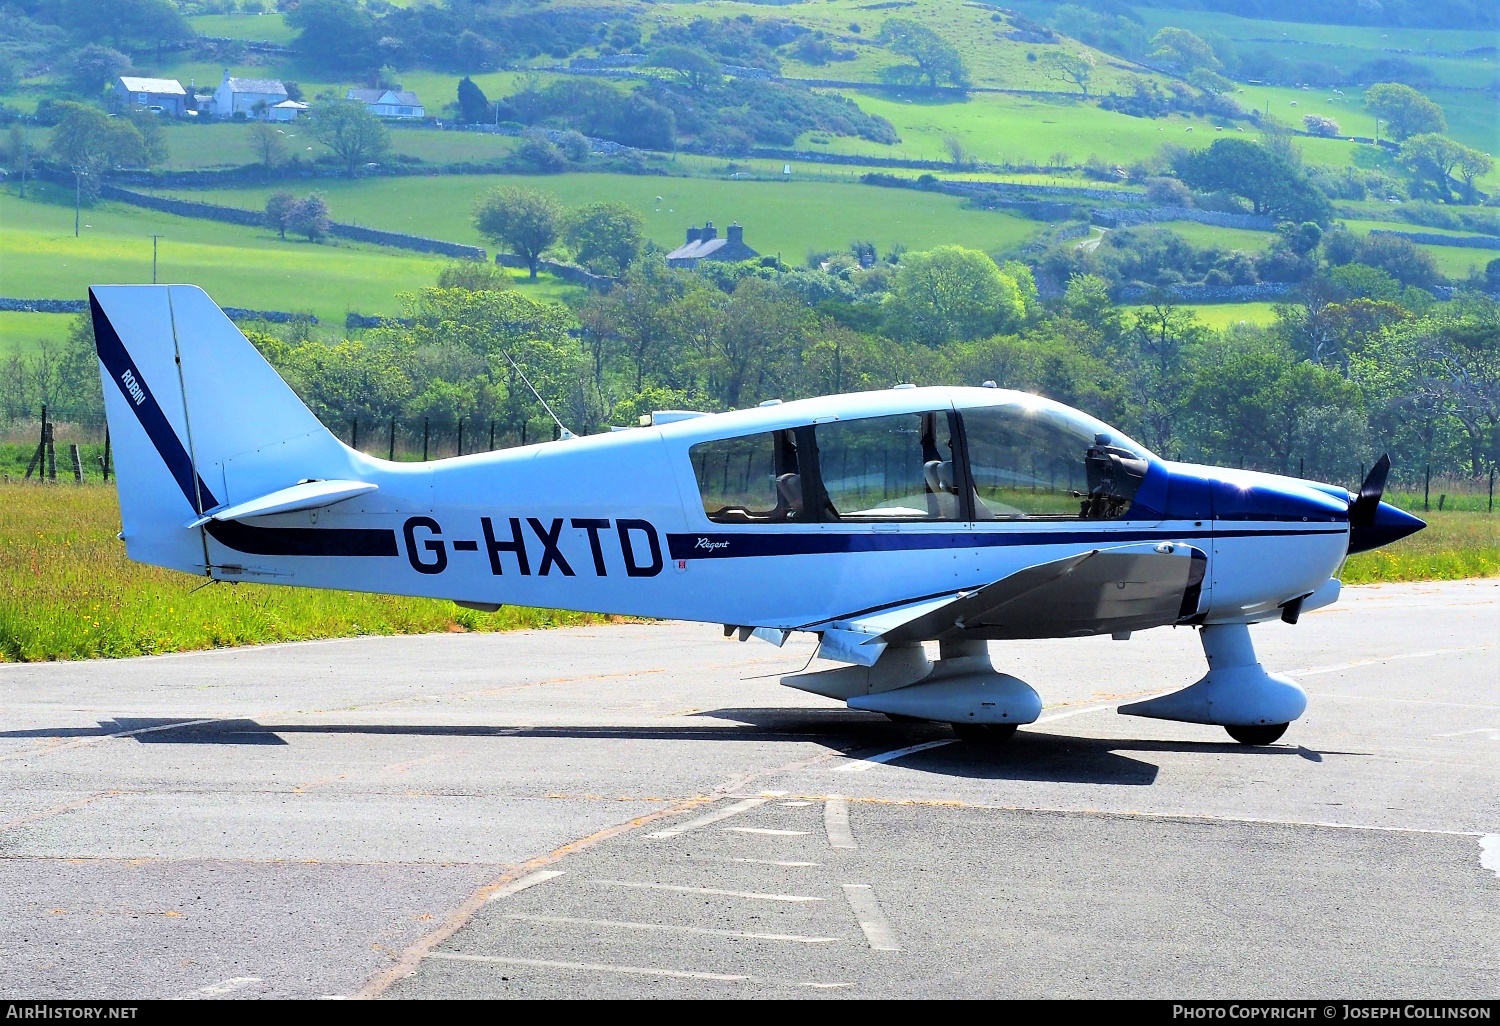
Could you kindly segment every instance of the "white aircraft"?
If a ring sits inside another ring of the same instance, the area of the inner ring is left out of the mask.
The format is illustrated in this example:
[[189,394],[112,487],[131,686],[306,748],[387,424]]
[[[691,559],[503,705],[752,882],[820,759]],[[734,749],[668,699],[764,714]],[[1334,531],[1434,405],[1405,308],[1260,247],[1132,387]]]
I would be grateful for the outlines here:
[[214,579],[435,597],[486,610],[503,603],[723,623],[727,634],[782,644],[793,630],[818,634],[818,656],[844,665],[785,677],[781,683],[894,717],[951,723],[962,739],[1000,741],[1041,713],[1038,692],[990,664],[988,641],[1131,633],[1172,624],[1198,628],[1210,670],[1186,689],[1120,708],[1126,714],[1224,726],[1242,744],[1271,744],[1306,707],[1304,691],[1258,664],[1247,625],[1276,617],[1288,622],[1338,599],[1344,557],[1420,531],[1424,522],[1380,501],[1390,461],[1380,460],[1357,496],[1330,484],[1164,461],[1102,422],[1055,402],[1002,388],[910,387],[788,402],[722,414],[658,413],[637,429],[428,462],[392,463],[348,448],[322,425],[201,289],[178,285],[93,287],[91,308],[118,473],[124,542],[132,559]]

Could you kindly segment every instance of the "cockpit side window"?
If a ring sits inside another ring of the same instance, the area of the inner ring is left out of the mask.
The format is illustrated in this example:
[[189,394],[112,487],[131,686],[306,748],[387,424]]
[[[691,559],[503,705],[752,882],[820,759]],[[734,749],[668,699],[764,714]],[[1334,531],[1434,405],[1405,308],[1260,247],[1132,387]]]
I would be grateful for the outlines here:
[[711,521],[722,523],[766,523],[808,520],[809,489],[804,487],[798,436],[807,439],[810,428],[773,431],[698,443],[689,448],[691,461],[705,512]]
[[815,428],[820,481],[826,501],[820,514],[829,521],[948,521],[965,519],[956,482],[960,472],[949,410],[821,423]]
[[1148,468],[1146,454],[1127,440],[1106,431],[1096,422],[1049,407],[1008,404],[961,410],[973,485],[975,519],[1114,519],[1126,514]]

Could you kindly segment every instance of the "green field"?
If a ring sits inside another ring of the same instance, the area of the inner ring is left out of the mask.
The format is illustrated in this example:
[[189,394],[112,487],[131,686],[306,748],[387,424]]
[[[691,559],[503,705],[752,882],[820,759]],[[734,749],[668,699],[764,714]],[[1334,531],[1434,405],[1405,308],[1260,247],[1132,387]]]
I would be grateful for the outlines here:
[[[162,169],[173,170],[240,166],[258,163],[260,158],[253,148],[250,125],[224,122],[206,124],[169,122],[165,136],[170,153]],[[517,146],[517,139],[499,135],[414,128],[397,128],[390,132],[391,153],[435,164],[501,160]],[[308,160],[325,155],[328,149],[313,139],[306,123],[277,126],[286,141],[289,154]]]
[[1250,302],[1248,303],[1188,304],[1179,307],[1193,312],[1203,324],[1218,329],[1240,324],[1269,324],[1274,320],[1276,304],[1271,302]]
[[[39,340],[46,340],[60,345],[68,336],[75,315],[16,312],[0,312],[0,360],[16,353],[27,353],[34,350]],[[27,298],[61,298],[57,297],[22,297]]]
[[460,609],[449,602],[245,584],[204,587],[202,578],[129,562],[116,535],[120,528],[117,500],[113,486],[12,484],[0,484],[0,662],[112,657],[319,638],[474,630],[487,631],[605,621],[605,617],[511,607],[489,614]]
[[[644,214],[650,239],[669,249],[682,244],[686,227],[710,220],[721,226],[737,221],[745,227],[746,243],[766,256],[780,252],[788,262],[800,262],[809,251],[844,248],[852,239],[871,239],[883,253],[897,242],[918,250],[952,242],[991,251],[1004,251],[1030,238],[1042,225],[1005,213],[967,211],[958,197],[899,189],[824,182],[727,181],[583,173],[551,176],[447,176],[413,179],[319,180],[335,219],[456,241],[483,244],[469,221],[474,200],[489,187],[512,184],[551,191],[569,206],[604,200],[624,201]],[[245,208],[260,208],[272,189],[181,192],[184,197]]]
[[284,16],[279,13],[257,14],[201,15],[188,19],[194,30],[203,36],[222,37],[289,45],[294,41],[295,33],[285,22]]
[[1239,250],[1252,254],[1265,250],[1278,236],[1272,232],[1225,228],[1189,221],[1156,222],[1153,227],[1174,232],[1195,246],[1202,248],[1214,247],[1227,250]]
[[400,309],[395,295],[433,281],[442,260],[360,245],[315,245],[300,241],[279,241],[273,231],[172,216],[109,202],[84,211],[82,237],[73,237],[73,210],[62,190],[34,187],[24,202],[7,189],[0,192],[0,294],[28,298],[84,298],[89,284],[151,282],[151,234],[160,234],[158,281],[189,281],[206,287],[221,305],[315,313],[322,320],[342,324],[346,312],[393,313]]

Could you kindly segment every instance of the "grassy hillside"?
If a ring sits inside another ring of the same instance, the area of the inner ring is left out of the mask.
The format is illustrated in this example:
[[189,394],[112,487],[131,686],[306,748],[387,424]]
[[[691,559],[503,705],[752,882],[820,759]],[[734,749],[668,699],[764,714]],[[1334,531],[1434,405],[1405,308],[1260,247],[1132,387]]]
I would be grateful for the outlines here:
[[222,305],[313,312],[321,319],[341,322],[348,309],[372,314],[397,311],[396,293],[432,281],[441,262],[434,258],[354,245],[314,245],[301,241],[280,241],[272,231],[177,217],[108,202],[84,211],[81,237],[74,238],[71,196],[58,189],[33,187],[27,200],[19,200],[8,188],[0,193],[0,295],[34,298],[84,298],[89,284],[151,282],[151,233],[160,234],[158,277],[159,281],[189,281],[205,286]]
[[[567,205],[608,199],[626,202],[644,214],[649,238],[669,249],[682,244],[686,227],[710,220],[721,226],[736,220],[746,228],[746,243],[765,255],[780,252],[785,260],[799,262],[810,250],[841,249],[856,238],[873,240],[882,253],[898,242],[917,250],[945,243],[959,243],[992,251],[1007,249],[1030,237],[1042,225],[1006,213],[969,211],[957,197],[906,190],[817,182],[726,181],[585,173],[550,176],[448,176],[414,179],[320,180],[335,219],[464,242],[483,243],[469,222],[473,201],[486,189],[507,183],[552,191]],[[258,209],[273,189],[191,191],[184,196],[229,205]]]

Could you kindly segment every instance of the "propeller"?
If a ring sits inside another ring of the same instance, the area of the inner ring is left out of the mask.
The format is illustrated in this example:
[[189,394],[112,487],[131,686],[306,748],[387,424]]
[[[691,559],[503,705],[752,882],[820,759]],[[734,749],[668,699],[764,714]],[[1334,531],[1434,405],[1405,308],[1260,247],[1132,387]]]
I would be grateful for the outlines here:
[[1368,551],[1391,543],[1423,529],[1426,525],[1424,521],[1382,501],[1383,495],[1390,469],[1389,455],[1383,455],[1362,483],[1358,495],[1353,497],[1348,509],[1350,554]]
[[1392,462],[1386,453],[1376,462],[1363,482],[1357,496],[1350,504],[1348,514],[1351,527],[1368,527],[1373,525],[1383,495]]

